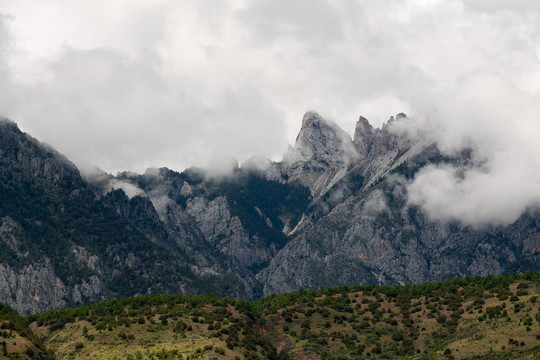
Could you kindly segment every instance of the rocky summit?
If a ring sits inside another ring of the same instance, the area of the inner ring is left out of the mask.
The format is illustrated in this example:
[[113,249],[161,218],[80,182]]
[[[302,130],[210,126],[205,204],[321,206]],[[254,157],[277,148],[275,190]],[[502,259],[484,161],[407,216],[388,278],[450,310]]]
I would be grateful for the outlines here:
[[363,116],[356,124],[353,137],[333,122],[314,112],[307,112],[304,117],[295,145],[286,152],[280,162],[257,159],[235,168],[231,175],[218,177],[203,169],[191,168],[179,173],[168,168],[148,169],[143,175],[125,171],[114,176],[97,170],[82,174],[68,159],[19,130],[13,122],[0,120],[0,300],[25,314],[117,297],[162,293],[214,293],[244,300],[298,289],[363,284],[401,284],[443,280],[470,275],[498,274],[536,270],[540,264],[540,214],[536,208],[529,209],[510,225],[475,228],[450,220],[433,220],[420,208],[408,202],[407,185],[424,166],[442,164],[475,166],[472,149],[465,149],[451,156],[440,152],[435,141],[426,136],[413,137],[401,130],[410,119],[399,113],[380,128],[373,128]]

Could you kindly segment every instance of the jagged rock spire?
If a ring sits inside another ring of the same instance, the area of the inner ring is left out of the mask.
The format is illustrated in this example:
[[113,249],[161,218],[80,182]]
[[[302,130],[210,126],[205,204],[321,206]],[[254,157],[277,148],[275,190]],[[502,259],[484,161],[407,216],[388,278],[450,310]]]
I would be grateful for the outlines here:
[[314,197],[322,194],[330,185],[344,174],[350,164],[356,160],[358,156],[349,134],[332,121],[325,118],[312,110],[304,114],[301,128],[296,140],[295,146],[286,153],[280,166],[282,176],[290,180],[297,180],[309,187]]
[[351,157],[355,157],[355,153],[351,137],[333,121],[326,119],[317,113],[309,110],[304,116],[302,122],[302,126],[296,140],[295,149],[288,154],[296,161],[314,161],[319,163],[324,166],[340,166],[349,162]]
[[360,157],[363,158],[367,157],[372,148],[375,137],[376,130],[374,129],[366,118],[360,116],[360,117],[356,124],[354,136],[353,143]]
[[353,141],[355,147],[360,157],[365,158],[373,156],[378,156],[386,153],[387,151],[400,148],[404,148],[410,145],[409,140],[405,134],[399,134],[390,130],[392,123],[408,117],[405,113],[400,113],[395,116],[391,116],[389,120],[383,124],[381,129],[375,128],[372,127],[367,119],[361,116],[356,124],[356,126]]

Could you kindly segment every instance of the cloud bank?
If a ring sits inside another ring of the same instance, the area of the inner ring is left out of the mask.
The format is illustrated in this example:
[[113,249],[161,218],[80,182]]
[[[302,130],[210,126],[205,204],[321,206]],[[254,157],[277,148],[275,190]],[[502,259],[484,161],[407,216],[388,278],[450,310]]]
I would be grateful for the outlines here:
[[425,168],[408,188],[410,203],[420,205],[435,219],[456,219],[468,225],[478,227],[490,224],[505,225],[512,223],[529,207],[540,205],[540,188],[537,183],[540,177],[540,99],[538,95],[521,91],[497,74],[478,72],[467,76],[458,81],[455,89],[441,95],[437,100],[438,118],[436,133],[439,146],[446,154],[454,155],[465,146],[473,148],[477,166],[461,168],[448,165]]
[[360,1],[284,0],[186,0],[95,1],[53,0],[43,4],[32,0],[0,1],[0,113],[17,122],[25,131],[51,144],[77,162],[91,162],[108,171],[131,170],[142,172],[150,166],[166,166],[179,170],[192,165],[203,166],[233,157],[241,162],[256,153],[278,160],[297,134],[304,111],[314,108],[352,133],[358,115],[363,115],[377,126],[397,112],[405,112],[436,134],[441,148],[450,154],[463,145],[472,146],[484,164],[481,170],[430,168],[423,171],[409,188],[411,199],[437,218],[455,218],[470,224],[509,223],[526,207],[537,204],[539,196],[533,181],[540,175],[537,106],[540,89],[540,6],[527,1],[481,0],[460,1],[418,0]]

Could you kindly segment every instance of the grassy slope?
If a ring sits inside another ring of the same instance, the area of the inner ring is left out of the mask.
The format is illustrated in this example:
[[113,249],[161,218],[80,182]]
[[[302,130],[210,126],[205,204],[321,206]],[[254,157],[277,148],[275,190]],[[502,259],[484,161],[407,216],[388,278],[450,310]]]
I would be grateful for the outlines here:
[[352,288],[343,287],[318,291],[303,291],[265,298],[255,302],[236,301],[208,296],[162,296],[146,297],[96,304],[86,307],[50,312],[25,318],[31,327],[59,359],[176,359],[180,358],[231,359],[279,358],[302,359],[446,359],[537,359],[540,355],[540,273],[521,276],[492,277],[456,280],[450,282],[393,288],[367,286]]
[[4,304],[0,304],[0,359],[41,359],[45,360],[54,359],[53,355],[31,329],[26,325],[21,317],[19,317],[15,310]]

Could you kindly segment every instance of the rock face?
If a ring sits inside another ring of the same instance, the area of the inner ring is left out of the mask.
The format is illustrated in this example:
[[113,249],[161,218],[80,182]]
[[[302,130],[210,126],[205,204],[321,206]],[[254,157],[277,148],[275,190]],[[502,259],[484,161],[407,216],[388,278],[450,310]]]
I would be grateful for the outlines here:
[[[148,202],[154,204],[160,214],[159,219],[147,223],[154,224],[153,230],[149,231],[150,226],[146,226],[145,217],[135,218],[129,215],[133,212],[133,203],[138,197],[122,201],[114,200],[119,212],[158,244],[168,246],[178,255],[191,261],[190,269],[200,275],[209,274],[234,277],[242,283],[242,292],[231,293],[229,288],[228,295],[243,298],[254,298],[262,295],[262,286],[256,279],[257,271],[267,265],[288,239],[282,230],[288,225],[298,221],[309,200],[309,191],[303,187],[291,186],[262,178],[257,168],[252,167],[244,171],[237,169],[236,174],[229,178],[214,179],[197,170],[189,170],[183,173],[179,173],[166,169],[155,169],[138,176],[120,174],[119,181],[128,182],[143,189]],[[288,197],[297,203],[290,206],[284,203]],[[117,191],[108,192],[107,198],[116,197]],[[158,235],[155,229],[164,229]]]
[[93,276],[72,287],[66,287],[61,279],[57,277],[49,261],[29,265],[17,270],[5,264],[0,264],[0,296],[3,301],[23,314],[27,314],[46,311],[52,308],[62,308],[69,304],[81,304],[87,299],[93,299],[97,300],[104,299],[99,297],[103,292],[103,285],[101,281],[97,276]]
[[[373,191],[362,199],[361,196],[350,198],[319,219],[306,221],[296,235],[272,261],[269,266],[258,274],[258,279],[265,284],[265,293],[279,293],[303,287],[317,287],[341,284],[373,283],[394,284],[416,283],[474,275],[500,274],[516,271],[529,271],[537,269],[539,264],[539,230],[536,226],[531,234],[531,223],[539,220],[538,214],[525,214],[512,225],[504,229],[493,228],[480,231],[462,227],[458,224],[430,220],[416,208],[406,207],[403,184],[394,184]],[[523,239],[519,233],[530,233]],[[335,274],[328,279],[328,274]]]
[[277,169],[270,170],[269,174],[279,173],[280,177],[290,182],[298,182],[308,187],[314,196],[319,196],[324,193],[345,174],[349,165],[357,160],[358,155],[348,134],[337,125],[314,112],[309,112],[304,115],[300,132],[296,140],[295,147],[290,149],[284,156],[283,161],[276,165]]
[[[84,279],[79,283],[74,284],[73,287],[66,287],[64,283],[56,274],[49,258],[34,259],[28,250],[24,240],[27,236],[24,231],[23,227],[8,215],[1,219],[0,230],[0,243],[6,245],[11,251],[11,259],[7,258],[5,263],[0,264],[0,299],[23,314],[46,311],[51,308],[61,308],[70,303],[79,304],[89,299],[100,299],[103,292],[103,284],[97,276],[91,276],[88,280]],[[77,262],[102,274],[102,268],[96,256],[91,256],[85,248],[79,246],[72,249]],[[4,256],[9,254],[4,251]]]
[[194,218],[203,235],[205,240],[209,242],[213,248],[217,249],[220,253],[236,257],[243,265],[247,267],[270,260],[270,250],[264,248],[258,247],[256,242],[249,235],[243,227],[241,221],[238,216],[231,216],[231,215],[226,197],[220,196],[208,203],[204,198],[196,197],[189,201],[186,208],[186,212]]
[[[29,265],[17,271],[5,264],[0,265],[0,296],[3,302],[23,313],[30,313],[41,312],[51,308],[60,308],[65,307],[67,291],[66,288],[60,279],[56,277],[52,268],[48,262],[40,264]],[[48,302],[40,301],[41,298],[46,298]]]
[[353,143],[361,159],[372,158],[372,159],[385,154],[389,151],[396,150],[407,150],[411,146],[412,139],[408,139],[406,135],[397,133],[391,130],[392,129],[392,125],[401,120],[406,119],[406,115],[402,113],[399,113],[394,120],[394,117],[390,118],[388,122],[384,124],[381,129],[374,129],[364,117],[360,117],[356,125],[353,139]]
[[325,119],[315,112],[308,112],[303,117],[301,130],[296,140],[295,148],[285,154],[283,162],[287,164],[297,164],[301,165],[290,169],[290,175],[301,166],[310,163],[317,169],[340,168],[347,167],[354,159],[356,154],[349,135],[337,125],[329,120]]
[[353,139],[334,123],[310,111],[304,117],[294,148],[290,148],[280,163],[254,157],[226,177],[216,177],[201,169],[189,169],[180,173],[165,168],[147,170],[144,174],[122,173],[114,176],[97,171],[81,178],[77,169],[62,156],[23,133],[11,122],[0,122],[0,301],[6,302],[23,314],[108,298],[153,293],[188,292],[193,293],[210,292],[244,299],[305,288],[314,288],[363,283],[392,284],[443,280],[459,276],[497,274],[538,269],[540,265],[540,211],[532,208],[509,226],[474,229],[452,221],[431,220],[420,208],[408,204],[407,183],[425,165],[447,163],[474,166],[469,148],[452,157],[441,154],[432,140],[425,137],[412,138],[401,130],[410,119],[401,113],[376,130],[362,116],[357,123]]

